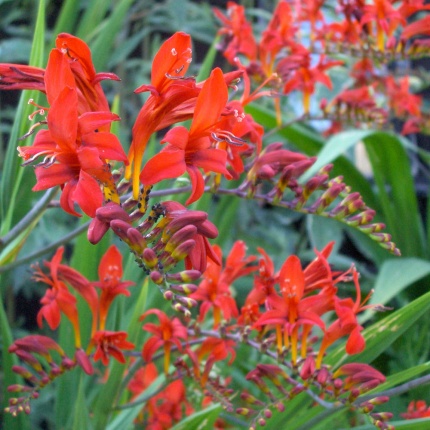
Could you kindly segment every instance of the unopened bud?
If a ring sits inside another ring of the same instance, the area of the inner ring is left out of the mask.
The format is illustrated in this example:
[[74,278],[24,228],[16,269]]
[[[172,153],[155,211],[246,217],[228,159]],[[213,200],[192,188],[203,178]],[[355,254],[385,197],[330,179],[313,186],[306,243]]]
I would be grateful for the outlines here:
[[158,285],[162,284],[164,280],[163,275],[157,270],[153,270],[155,271],[151,271],[150,276],[151,280],[156,284]]
[[185,284],[179,285],[171,284],[170,287],[173,290],[180,293],[188,295],[193,293],[198,290],[198,286],[193,284]]
[[187,283],[195,281],[199,279],[202,275],[201,271],[195,270],[185,270],[180,272],[172,274],[167,274],[166,279],[171,282],[187,282]]
[[194,247],[195,247],[196,242],[194,240],[190,239],[182,243],[172,252],[171,256],[174,260],[179,261],[180,261],[186,258]]
[[175,296],[173,292],[169,290],[168,290],[163,293],[163,295],[164,299],[170,301],[175,297]]
[[158,260],[157,256],[154,251],[150,248],[146,248],[143,252],[141,257],[147,267],[151,269],[155,268],[158,264]]
[[258,422],[259,425],[263,427],[264,426],[266,425],[266,420],[263,418],[259,418],[257,422]]
[[135,228],[132,227],[127,230],[127,233],[128,243],[131,249],[139,256],[141,255],[144,250],[147,246],[147,244],[145,239],[139,231]]
[[168,253],[172,253],[180,244],[188,240],[193,238],[197,232],[197,228],[193,225],[188,225],[175,232],[166,244],[165,249]]
[[269,419],[270,418],[272,417],[272,411],[269,409],[265,409],[264,412],[265,417]]
[[182,304],[188,308],[196,307],[198,303],[197,302],[196,300],[186,297],[180,296],[176,296],[177,303],[178,302]]

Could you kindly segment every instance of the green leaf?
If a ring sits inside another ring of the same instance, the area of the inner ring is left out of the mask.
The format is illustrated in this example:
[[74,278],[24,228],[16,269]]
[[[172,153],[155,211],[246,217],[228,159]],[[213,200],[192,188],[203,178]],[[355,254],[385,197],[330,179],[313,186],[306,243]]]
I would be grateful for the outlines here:
[[187,417],[180,422],[175,425],[171,430],[211,430],[214,428],[214,424],[219,415],[222,411],[222,407],[218,404],[216,404],[211,406],[193,414]]
[[[389,424],[393,426],[396,430],[398,429],[407,430],[422,430],[430,428],[430,418],[424,418],[422,419],[406,420],[389,422]],[[364,426],[354,427],[354,430],[375,430],[375,425],[366,425]]]
[[[402,142],[395,136],[385,133],[375,133],[365,139],[366,148],[372,165],[375,181],[378,187],[378,196],[381,202],[385,222],[388,230],[392,235],[394,240],[404,256],[411,256],[424,257],[424,231],[419,212],[414,183],[409,159]],[[408,226],[406,235],[404,225]]]
[[[97,71],[103,70],[106,66],[113,50],[116,49],[115,44],[115,40],[123,25],[133,0],[123,0],[119,2],[115,2],[115,6],[107,19],[103,22],[102,27],[94,40],[91,44],[91,48],[94,65]],[[107,4],[106,0],[103,0],[98,3]],[[90,25],[94,28],[94,24],[90,21]],[[96,13],[100,13],[97,9]]]
[[304,174],[302,179],[309,179],[319,171],[324,166],[331,163],[365,138],[374,133],[374,131],[368,130],[349,130],[337,134],[331,137],[324,145],[320,152],[319,152],[317,160],[313,166]]
[[374,286],[374,293],[370,301],[371,304],[386,304],[393,298],[400,293],[407,287],[430,273],[430,262],[416,258],[400,258],[398,259],[391,259],[384,262],[380,270]]
[[[29,128],[28,116],[33,112],[35,107],[28,105],[28,100],[33,98],[36,103],[40,95],[38,91],[24,91],[21,95],[19,104],[15,114],[15,119],[11,133],[3,165],[2,180],[0,186],[0,218],[2,221],[0,229],[0,235],[5,234],[9,229],[12,223],[16,211],[22,207],[26,209],[31,200],[32,193],[31,186],[23,186],[22,182],[24,173],[24,169],[20,167],[19,157],[17,157],[16,145],[19,137],[25,134]],[[40,0],[37,11],[37,17],[34,34],[29,64],[38,67],[44,67],[45,63],[44,56],[45,34],[45,0]],[[26,144],[31,144],[32,137],[26,139]]]
[[72,430],[81,430],[83,429],[87,430],[91,430],[92,428],[89,411],[87,405],[88,403],[85,395],[84,388],[84,379],[87,377],[81,373],[81,375],[79,383],[78,394],[74,402],[74,410],[75,408]]
[[[163,373],[154,380],[148,388],[143,392],[133,401],[133,405],[131,405],[125,409],[121,410],[115,418],[108,423],[107,416],[106,419],[106,424],[102,427],[96,427],[104,430],[108,430],[127,429],[131,428],[133,422],[145,404],[147,400],[156,395],[165,382],[165,377]],[[107,405],[107,406],[111,407],[111,404]]]
[[366,341],[366,348],[362,353],[350,356],[346,354],[344,345],[342,345],[332,352],[324,359],[324,363],[334,365],[336,368],[343,364],[353,362],[371,363],[374,360],[383,352],[399,337],[410,327],[415,323],[427,312],[430,307],[430,291],[402,308],[392,313],[363,331],[363,335]]

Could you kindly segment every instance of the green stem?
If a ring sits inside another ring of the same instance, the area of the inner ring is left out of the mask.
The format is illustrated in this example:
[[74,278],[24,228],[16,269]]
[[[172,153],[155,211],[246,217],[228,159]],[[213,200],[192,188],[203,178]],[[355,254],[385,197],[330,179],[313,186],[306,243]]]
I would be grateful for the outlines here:
[[88,228],[90,222],[87,222],[74,230],[70,233],[48,246],[11,263],[0,267],[0,273],[2,273],[29,262],[35,260],[43,255],[48,253],[54,250],[63,244],[68,242],[80,234]]
[[0,249],[4,248],[7,245],[12,241],[29,226],[40,213],[42,211],[47,207],[49,203],[54,197],[59,188],[55,187],[47,191],[44,195],[35,205],[7,234],[0,238]]

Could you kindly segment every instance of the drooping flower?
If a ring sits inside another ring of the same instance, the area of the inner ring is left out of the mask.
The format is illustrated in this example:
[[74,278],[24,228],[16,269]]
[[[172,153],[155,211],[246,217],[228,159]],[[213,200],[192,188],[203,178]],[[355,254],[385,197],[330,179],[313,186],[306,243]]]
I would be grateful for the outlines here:
[[50,263],[50,272],[49,276],[43,273],[39,267],[36,268],[33,277],[36,281],[45,283],[50,287],[41,300],[42,307],[39,311],[37,317],[37,321],[40,328],[42,325],[42,320],[45,319],[52,331],[59,327],[62,313],[69,319],[73,326],[75,338],[75,344],[78,349],[81,345],[80,330],[77,307],[76,305],[77,301],[75,296],[70,293],[65,283],[59,279],[58,270],[64,251],[64,246],[57,249]]
[[325,329],[316,363],[317,368],[320,368],[324,354],[328,347],[338,339],[344,336],[348,336],[346,344],[346,352],[351,355],[361,352],[365,346],[365,340],[360,332],[364,329],[359,323],[357,318],[357,314],[367,309],[374,307],[374,305],[364,305],[370,297],[370,293],[362,303],[361,298],[361,293],[357,271],[353,267],[353,278],[356,291],[356,300],[354,301],[350,298],[342,299],[336,296],[334,298],[334,309],[338,318]]

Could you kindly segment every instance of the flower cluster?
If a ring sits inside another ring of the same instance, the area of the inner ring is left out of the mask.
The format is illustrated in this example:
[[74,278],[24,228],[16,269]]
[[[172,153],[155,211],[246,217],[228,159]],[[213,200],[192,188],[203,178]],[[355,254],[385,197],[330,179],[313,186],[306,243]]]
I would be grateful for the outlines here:
[[[330,101],[321,100],[322,118],[333,120],[328,133],[339,131],[346,125],[368,123],[376,125],[386,124],[392,116],[404,122],[402,134],[414,133],[428,127],[429,117],[419,109],[421,98],[411,92],[409,76],[394,78],[392,74],[385,74],[383,66],[398,60],[423,57],[429,53],[428,26],[430,22],[428,16],[421,17],[418,13],[430,9],[423,1],[412,2],[406,1],[394,2],[379,0],[370,3],[335,1],[336,18],[329,17],[324,2],[302,2],[295,4],[285,1],[279,2],[259,41],[255,37],[251,22],[247,21],[245,8],[229,0],[226,13],[216,8],[213,12],[222,25],[219,34],[222,38],[221,49],[229,63],[248,74],[255,81],[269,86],[279,97],[295,91],[303,94],[303,110],[305,117],[316,110],[310,105],[318,83],[332,90],[332,83],[329,72],[333,67],[345,65],[350,69],[350,83]],[[279,98],[275,105],[281,123],[281,109]],[[302,28],[309,28],[308,33]]]
[[[296,254],[287,256],[279,268],[262,246],[249,256],[245,241],[235,241],[226,259],[220,246],[210,243],[219,235],[207,212],[192,207],[206,192],[250,199],[302,213],[335,219],[363,233],[394,255],[401,254],[382,223],[374,222],[375,212],[338,176],[330,178],[331,164],[304,178],[317,159],[289,149],[284,142],[263,142],[265,130],[246,109],[249,104],[264,97],[273,99],[279,125],[283,122],[281,97],[299,90],[303,95],[303,119],[310,117],[317,82],[331,88],[330,70],[345,64],[332,54],[337,50],[360,52],[362,58],[352,67],[352,83],[329,102],[321,102],[322,117],[333,121],[330,132],[348,123],[388,121],[390,114],[405,120],[404,133],[420,130],[427,122],[420,109],[421,99],[410,92],[408,78],[381,77],[375,70],[378,64],[428,51],[427,44],[413,37],[426,33],[427,18],[406,22],[414,13],[428,8],[420,2],[403,2],[396,8],[388,1],[338,3],[340,22],[326,22],[321,2],[279,2],[258,43],[243,7],[228,1],[227,15],[217,9],[224,56],[235,70],[226,74],[216,66],[201,83],[187,74],[192,58],[191,36],[179,31],[163,42],[153,61],[150,81],[134,91],[149,93],[135,120],[127,156],[118,138],[110,131],[112,122],[121,119],[111,111],[100,81],[104,79],[118,80],[115,74],[96,73],[88,46],[80,38],[64,33],[58,36],[45,69],[14,64],[0,64],[0,89],[33,89],[46,93],[47,107],[38,106],[32,117],[43,116],[24,137],[35,139],[30,145],[17,147],[25,165],[35,163],[36,191],[61,186],[60,207],[70,215],[91,217],[86,238],[95,246],[109,233],[129,250],[137,265],[176,313],[173,317],[164,306],[134,311],[141,337],[119,329],[109,312],[120,294],[127,303],[133,282],[123,280],[122,252],[111,244],[99,263],[97,280],[91,280],[63,262],[64,247],[58,248],[51,260],[33,267],[33,279],[47,286],[36,321],[56,331],[65,317],[72,323],[75,351],[70,358],[50,336],[31,335],[15,341],[9,349],[24,364],[11,369],[27,382],[9,387],[9,391],[23,395],[10,400],[9,413],[30,412],[30,403],[49,382],[79,366],[86,374],[102,373],[113,359],[125,365],[122,401],[129,405],[146,398],[134,423],[145,429],[168,429],[195,410],[195,405],[221,404],[226,410],[248,418],[251,428],[266,424],[275,410],[282,412],[291,400],[299,397],[311,407],[349,408],[369,417],[376,428],[389,429],[390,414],[373,410],[389,398],[368,393],[385,381],[384,375],[367,363],[333,364],[329,353],[340,344],[347,355],[360,354],[366,346],[360,315],[364,310],[385,308],[368,304],[372,292],[363,298],[359,272],[353,264],[345,271],[335,271],[328,261],[334,245],[332,241],[305,265]],[[223,371],[236,362],[241,347],[260,357],[244,373],[239,389],[233,375]],[[82,306],[89,308],[92,327],[82,333]],[[411,405],[407,417],[426,415],[425,404]],[[301,39],[298,27],[309,22],[309,37]],[[378,104],[378,92],[387,97],[389,111]],[[151,155],[146,152],[153,139],[159,141]],[[186,187],[176,187],[178,177],[188,181]],[[223,420],[217,420],[216,428],[224,428]],[[350,296],[347,284],[352,283],[354,293]],[[151,391],[161,379],[165,384]],[[186,200],[174,197],[186,192]]]

